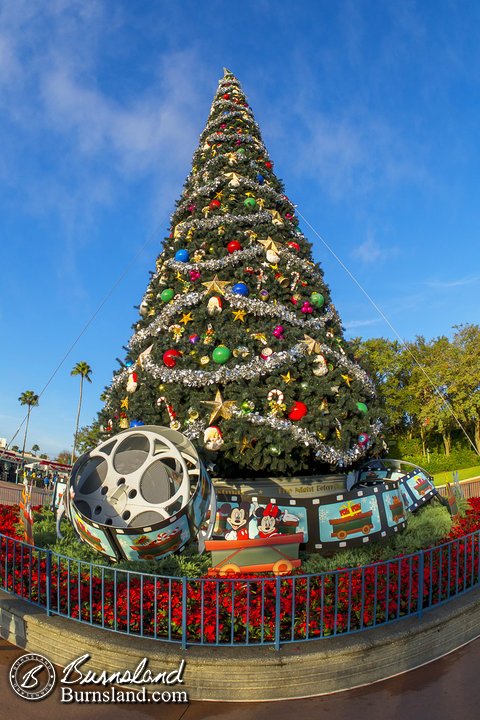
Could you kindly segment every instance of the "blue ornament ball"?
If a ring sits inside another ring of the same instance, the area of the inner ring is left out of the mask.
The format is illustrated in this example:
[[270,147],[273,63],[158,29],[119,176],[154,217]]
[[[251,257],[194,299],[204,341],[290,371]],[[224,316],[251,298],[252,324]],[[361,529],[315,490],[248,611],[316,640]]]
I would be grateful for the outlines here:
[[139,420],[132,420],[130,423],[130,427],[136,427],[143,426],[144,424],[144,422]]
[[175,260],[178,262],[188,262],[190,258],[190,255],[187,249],[179,249],[175,254]]
[[131,360],[127,360],[125,363],[125,365],[127,368],[132,366],[133,365],[133,361]]
[[249,289],[245,283],[241,282],[236,284],[232,287],[232,293],[243,296],[248,296],[249,294]]
[[264,182],[264,177],[260,174],[257,175],[257,180],[259,184],[263,184]]

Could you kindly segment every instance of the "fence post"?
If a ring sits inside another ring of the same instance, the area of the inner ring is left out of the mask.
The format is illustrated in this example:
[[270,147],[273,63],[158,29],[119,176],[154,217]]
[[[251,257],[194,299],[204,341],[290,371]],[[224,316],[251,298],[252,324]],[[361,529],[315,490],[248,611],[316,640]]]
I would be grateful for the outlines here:
[[183,649],[185,650],[187,646],[187,578],[183,576],[182,581],[182,642],[181,644]]
[[277,575],[275,580],[276,582],[275,614],[275,642],[274,646],[277,651],[280,649],[280,622],[281,600],[281,581],[280,576]]
[[46,611],[48,616],[52,615],[51,610],[51,585],[52,587],[51,578],[51,574],[52,562],[51,564],[52,551],[47,549],[46,554]]
[[419,556],[418,569],[418,594],[417,613],[420,619],[423,614],[423,605],[424,583],[424,552],[421,552]]

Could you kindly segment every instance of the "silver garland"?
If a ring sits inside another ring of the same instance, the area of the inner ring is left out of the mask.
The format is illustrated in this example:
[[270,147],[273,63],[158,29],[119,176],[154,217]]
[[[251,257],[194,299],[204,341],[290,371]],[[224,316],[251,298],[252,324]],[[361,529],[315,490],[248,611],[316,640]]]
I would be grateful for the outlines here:
[[[200,223],[201,227],[209,230],[228,223],[239,223],[249,225],[271,223],[272,219],[271,214],[262,210],[252,215],[236,215],[229,213],[222,214],[211,218],[197,219],[198,220],[190,219],[177,223],[176,228],[180,228],[181,233],[188,232],[189,228],[198,229]],[[184,238],[180,236],[173,239],[176,243]]]
[[[185,199],[177,208],[174,214],[182,213],[188,210],[188,206],[195,201],[197,197],[210,197],[212,193],[216,192],[219,187],[224,187],[228,171],[223,173],[223,177],[217,178],[213,181],[196,187],[194,191],[184,191],[183,196]],[[260,185],[256,182],[237,173],[240,187],[250,188],[257,191],[261,195],[268,195],[276,203],[288,203],[292,212],[295,213],[295,206],[286,196],[278,192],[270,186]],[[232,168],[231,172],[235,172]]]
[[258,356],[243,365],[230,368],[224,366],[213,372],[209,371],[199,370],[168,368],[157,365],[150,358],[146,358],[143,363],[143,368],[154,380],[166,383],[180,383],[187,387],[202,387],[217,384],[224,384],[241,380],[252,380],[269,374],[274,370],[291,364],[306,352],[303,343],[299,343],[290,349],[276,353],[267,361]]
[[[288,419],[282,419],[272,416],[263,416],[258,413],[245,413],[238,409],[232,409],[232,414],[236,417],[258,426],[268,426],[277,431],[290,433],[296,441],[315,451],[315,455],[318,459],[340,467],[348,467],[365,456],[374,439],[378,436],[382,428],[382,423],[378,420],[369,427],[370,440],[364,446],[356,445],[345,451],[340,451],[335,448],[320,441],[317,435],[304,428],[299,427]],[[202,435],[207,426],[206,422],[198,421],[191,424],[183,432],[192,441]]]
[[299,317],[285,306],[279,304],[275,305],[256,299],[252,299],[226,291],[225,296],[231,306],[247,310],[248,312],[261,317],[270,317],[287,322],[291,325],[308,329],[322,329],[328,321],[340,321],[334,307],[328,306],[324,314],[321,318],[312,318],[306,319]]
[[[217,384],[225,384],[241,380],[253,380],[270,374],[286,366],[290,366],[307,353],[307,348],[305,342],[301,341],[288,350],[275,353],[266,361],[260,357],[256,357],[243,365],[230,368],[224,366],[215,371],[168,368],[154,363],[151,357],[146,357],[142,362],[143,370],[156,381],[173,384],[180,383],[187,387],[200,387]],[[348,370],[354,378],[360,381],[368,393],[372,396],[376,393],[372,380],[363,369],[340,352],[338,352],[325,343],[320,343],[321,352],[333,358],[338,365]],[[128,376],[128,368],[125,368],[113,378],[111,390],[125,382]],[[130,346],[140,344],[147,336],[142,330],[130,342]],[[142,333],[142,338],[137,337]]]
[[214,128],[219,126],[222,122],[227,122],[233,118],[238,117],[245,120],[245,122],[254,127],[256,132],[259,137],[261,137],[261,130],[257,122],[252,117],[247,119],[244,118],[244,112],[236,110],[238,111],[231,111],[228,116],[219,116],[214,119],[216,120],[208,120],[202,133],[200,137],[200,141],[204,136],[208,136],[212,132]]
[[[193,270],[206,271],[215,271],[240,264],[246,260],[252,260],[265,252],[261,246],[257,246],[241,250],[218,259],[203,260],[196,263],[186,263],[177,261],[173,258],[165,261],[164,268],[171,268],[172,270],[186,274]],[[152,277],[152,281],[158,274],[158,273]]]
[[161,315],[157,316],[147,327],[136,332],[129,341],[129,349],[134,350],[143,344],[146,339],[152,335],[156,334],[163,329],[167,329],[170,325],[174,316],[181,311],[189,307],[193,307],[201,301],[205,294],[204,292],[193,292],[183,295],[178,295],[166,306]]

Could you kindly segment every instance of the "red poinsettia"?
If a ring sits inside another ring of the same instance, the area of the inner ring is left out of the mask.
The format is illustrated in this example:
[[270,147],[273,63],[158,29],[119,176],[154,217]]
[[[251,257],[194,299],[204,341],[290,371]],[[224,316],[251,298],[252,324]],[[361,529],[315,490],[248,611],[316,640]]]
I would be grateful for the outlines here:
[[[480,498],[470,500],[467,515],[456,523],[444,543],[421,552],[366,566],[307,576],[303,575],[282,578],[253,576],[218,578],[180,579],[153,576],[94,566],[31,547],[19,541],[16,530],[18,508],[0,505],[0,587],[60,614],[114,630],[177,641],[183,638],[189,643],[246,643],[300,640],[354,631],[384,623],[438,604],[479,583],[480,558]],[[47,566],[50,571],[47,585]]]

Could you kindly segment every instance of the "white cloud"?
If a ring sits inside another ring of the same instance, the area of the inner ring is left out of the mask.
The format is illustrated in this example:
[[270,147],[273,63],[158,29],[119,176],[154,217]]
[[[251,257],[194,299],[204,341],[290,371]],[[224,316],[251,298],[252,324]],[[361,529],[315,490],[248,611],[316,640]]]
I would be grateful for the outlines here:
[[363,319],[357,320],[353,320],[342,323],[346,330],[349,330],[357,328],[369,326],[376,324],[384,320],[383,318],[379,317],[377,318]]
[[382,246],[377,242],[372,233],[373,232],[368,231],[366,240],[351,251],[351,255],[362,262],[362,263],[372,265],[383,261],[397,254],[398,252],[397,248],[393,247]]
[[467,276],[467,277],[456,279],[458,280],[433,281],[429,281],[425,282],[425,285],[432,288],[446,289],[475,284],[480,282],[480,276]]

